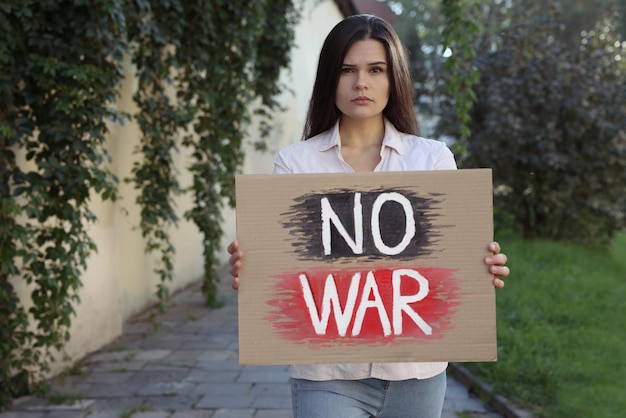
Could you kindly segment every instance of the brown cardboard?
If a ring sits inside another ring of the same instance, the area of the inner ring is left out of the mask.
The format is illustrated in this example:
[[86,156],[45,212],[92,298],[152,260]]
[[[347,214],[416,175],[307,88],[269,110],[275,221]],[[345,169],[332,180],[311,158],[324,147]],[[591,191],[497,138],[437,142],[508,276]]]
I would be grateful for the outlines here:
[[[239,343],[241,364],[351,363],[433,361],[494,361],[496,357],[495,295],[491,277],[482,259],[488,254],[487,246],[493,239],[491,169],[380,173],[262,175],[239,175],[236,179],[237,201],[237,237],[244,255],[240,272],[239,305]],[[324,308],[321,303],[325,294],[331,307],[334,287],[340,310]],[[336,231],[345,228],[344,236]]]

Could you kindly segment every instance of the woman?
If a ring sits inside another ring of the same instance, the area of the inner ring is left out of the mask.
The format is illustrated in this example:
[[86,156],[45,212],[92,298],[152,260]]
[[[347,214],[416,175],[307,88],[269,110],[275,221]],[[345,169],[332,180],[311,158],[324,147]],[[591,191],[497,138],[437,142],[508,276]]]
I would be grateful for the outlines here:
[[[444,143],[419,137],[419,129],[412,102],[413,88],[402,46],[395,31],[382,19],[369,15],[359,15],[346,18],[331,30],[322,48],[305,127],[304,140],[281,151],[275,162],[274,173],[302,173],[418,170],[445,170],[456,169],[454,157]],[[382,364],[358,364],[302,365],[292,366],[292,393],[294,417],[299,418],[407,418],[411,417],[430,418],[440,417],[446,388],[446,363],[386,363]],[[494,287],[504,287],[501,278],[509,275],[505,255],[500,253],[500,246],[494,242],[487,246],[493,255],[486,257],[485,262],[493,276]],[[236,240],[228,247],[234,289],[239,287],[238,273],[242,255]]]

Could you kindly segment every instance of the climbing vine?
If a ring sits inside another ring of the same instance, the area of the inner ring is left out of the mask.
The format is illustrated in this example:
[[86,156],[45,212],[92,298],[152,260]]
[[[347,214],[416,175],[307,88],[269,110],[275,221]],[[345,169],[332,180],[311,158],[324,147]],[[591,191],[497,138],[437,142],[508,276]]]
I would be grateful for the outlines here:
[[137,70],[138,88],[133,98],[139,109],[134,116],[143,134],[137,152],[141,157],[134,163],[131,180],[139,191],[136,201],[141,209],[140,229],[146,241],[146,252],[160,254],[154,270],[159,278],[156,293],[161,310],[169,294],[168,282],[173,278],[175,249],[171,242],[169,230],[178,223],[174,199],[180,188],[172,154],[177,151],[177,135],[188,123],[175,99],[167,94],[172,70],[177,65],[171,49],[178,46],[184,23],[181,2],[137,0],[129,3],[126,12],[128,27],[128,37],[132,46],[132,58]]
[[[94,191],[104,199],[116,199],[116,178],[105,168],[108,157],[104,144],[109,120],[117,120],[119,116],[110,106],[116,96],[116,86],[121,78],[120,62],[123,52],[124,18],[119,2],[111,0],[94,3],[48,0],[5,0],[0,7],[0,23],[3,29],[0,54],[0,334],[0,408],[6,406],[23,381],[24,370],[47,371],[55,350],[60,350],[69,338],[69,328],[87,259],[96,247],[87,233],[88,225],[96,220],[89,207],[89,201]],[[13,280],[19,276],[31,289],[32,307],[26,309],[17,297]],[[35,322],[29,327],[29,316]]]
[[[156,292],[160,303],[167,299],[175,255],[168,231],[180,221],[174,202],[180,193],[192,193],[195,206],[183,215],[194,222],[202,233],[205,259],[205,280],[203,288],[208,306],[217,306],[215,287],[218,259],[214,256],[222,236],[221,219],[222,201],[234,204],[234,178],[244,158],[242,149],[247,126],[253,114],[261,116],[262,134],[268,135],[272,113],[279,108],[275,98],[282,90],[277,77],[288,62],[298,10],[291,0],[244,1],[108,0],[89,2],[74,0],[8,0],[0,3],[0,24],[3,29],[0,50],[0,410],[10,404],[11,398],[49,369],[55,350],[60,350],[69,338],[70,324],[88,257],[97,250],[88,233],[89,224],[97,221],[88,204],[95,193],[105,200],[117,199],[117,178],[106,168],[110,158],[105,146],[109,123],[118,123],[129,117],[135,120],[143,133],[129,182],[139,191],[137,201],[141,208],[140,228],[146,241],[146,250],[160,257],[155,270],[160,279]],[[139,109],[135,115],[123,115],[114,110],[116,91],[123,78],[122,59],[131,56],[139,83],[133,98]],[[181,146],[191,150],[193,182],[188,190],[181,190],[173,157]],[[15,286],[32,288],[30,303],[20,300]]]
[[[202,288],[208,306],[217,306],[216,282],[220,279],[217,273],[219,259],[216,254],[223,234],[221,226],[224,199],[234,205],[234,179],[243,161],[243,147],[247,126],[254,112],[261,117],[262,134],[267,135],[272,113],[279,107],[274,97],[282,91],[278,81],[280,70],[288,65],[289,54],[293,41],[293,28],[298,18],[297,10],[291,0],[259,1],[254,2],[225,0],[203,1],[144,1],[134,1],[128,8],[129,39],[139,79],[139,88],[134,100],[141,110],[137,117],[143,133],[140,151],[143,157],[134,167],[132,181],[141,192],[138,201],[142,208],[142,230],[147,240],[147,249],[161,254],[157,272],[161,279],[157,294],[162,302],[167,296],[167,282],[172,278],[174,250],[167,231],[178,222],[173,197],[180,192],[192,193],[194,204],[183,216],[194,222],[201,232],[204,256],[204,280]],[[192,162],[188,168],[193,175],[192,186],[181,192],[171,156],[180,146],[191,150]]]
[[[194,36],[193,43],[189,39],[180,46],[181,56],[189,60],[179,76],[181,86],[190,86],[180,93],[186,103],[196,103],[192,110],[194,131],[198,136],[187,136],[183,144],[192,149],[194,161],[190,167],[195,179],[191,188],[194,198],[194,207],[184,215],[195,222],[203,235],[204,264],[205,278],[202,289],[208,306],[217,304],[216,283],[219,279],[216,269],[220,265],[216,255],[222,235],[221,219],[222,202],[225,197],[232,206],[234,202],[234,177],[239,172],[244,156],[242,149],[247,125],[252,114],[251,105],[254,98],[259,103],[255,111],[266,123],[278,106],[275,96],[282,91],[278,81],[280,69],[288,66],[290,50],[293,42],[293,31],[298,15],[291,0],[280,0],[238,3],[228,0],[216,1],[216,11],[201,5],[194,12],[193,26],[189,27],[190,34],[207,27],[204,37]],[[223,33],[230,33],[228,39],[223,38]],[[202,65],[198,65],[197,60],[202,60]],[[270,133],[266,128],[263,135]]]

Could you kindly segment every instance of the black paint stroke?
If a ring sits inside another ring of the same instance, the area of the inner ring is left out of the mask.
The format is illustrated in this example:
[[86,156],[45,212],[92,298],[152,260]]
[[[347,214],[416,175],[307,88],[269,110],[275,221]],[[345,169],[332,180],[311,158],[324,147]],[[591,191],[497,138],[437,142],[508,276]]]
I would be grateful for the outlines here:
[[[440,216],[438,212],[443,194],[430,193],[428,197],[419,196],[413,191],[387,188],[360,192],[363,211],[364,254],[354,254],[334,227],[331,228],[331,238],[332,252],[329,256],[324,254],[322,239],[321,200],[326,196],[350,235],[354,238],[354,221],[353,214],[354,194],[359,190],[349,189],[340,189],[330,190],[323,193],[310,193],[293,199],[296,203],[290,206],[288,211],[281,214],[284,220],[280,223],[289,231],[295,252],[299,260],[338,260],[356,257],[374,261],[390,257],[380,253],[374,244],[370,227],[372,206],[377,197],[384,192],[396,192],[405,196],[412,204],[416,226],[416,233],[410,245],[401,253],[392,257],[400,260],[430,255],[433,251],[432,247],[442,234],[433,228],[433,221]],[[405,218],[403,209],[396,202],[386,202],[380,213],[381,236],[386,244],[391,247],[400,242],[405,232]]]

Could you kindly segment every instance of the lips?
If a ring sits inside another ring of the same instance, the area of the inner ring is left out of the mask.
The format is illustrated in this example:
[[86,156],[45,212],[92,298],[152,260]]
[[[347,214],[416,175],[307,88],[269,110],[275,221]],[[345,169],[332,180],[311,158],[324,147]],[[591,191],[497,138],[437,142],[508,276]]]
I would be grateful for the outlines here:
[[365,104],[373,101],[369,98],[365,96],[360,96],[356,98],[351,101],[358,104]]

